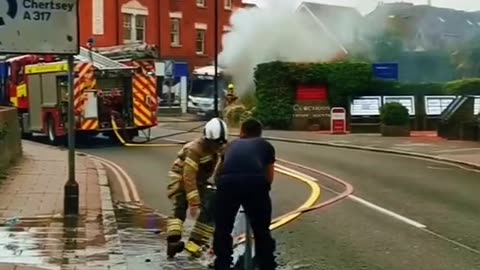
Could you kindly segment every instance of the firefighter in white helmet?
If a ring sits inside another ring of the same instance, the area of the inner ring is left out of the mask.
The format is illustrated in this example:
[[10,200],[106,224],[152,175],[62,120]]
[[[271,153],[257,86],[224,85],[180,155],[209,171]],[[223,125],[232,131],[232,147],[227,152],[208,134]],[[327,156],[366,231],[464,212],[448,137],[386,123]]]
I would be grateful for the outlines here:
[[[168,185],[168,196],[173,204],[173,208],[167,222],[167,254],[169,258],[173,257],[184,249],[192,255],[196,257],[200,256],[204,247],[210,243],[214,230],[213,226],[214,224],[213,214],[210,208],[214,193],[209,187],[208,179],[213,175],[223,146],[227,143],[228,135],[228,131],[226,123],[222,120],[218,118],[213,118],[205,125],[204,132],[202,137],[186,144],[178,153],[178,155],[169,173],[170,181]],[[186,244],[181,241],[183,229],[183,224],[186,218],[188,208],[191,216],[197,220]]]

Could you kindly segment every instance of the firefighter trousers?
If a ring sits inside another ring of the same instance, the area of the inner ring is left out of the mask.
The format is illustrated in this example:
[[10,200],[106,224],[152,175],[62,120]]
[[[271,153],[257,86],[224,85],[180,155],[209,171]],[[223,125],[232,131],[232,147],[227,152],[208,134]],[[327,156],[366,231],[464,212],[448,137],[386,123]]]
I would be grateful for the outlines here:
[[[271,270],[276,269],[275,254],[275,241],[272,237],[269,228],[271,221],[272,209],[271,200],[269,194],[270,187],[263,178],[257,179],[237,179],[221,178],[218,184],[217,188],[215,208],[215,228],[213,244],[213,248],[216,256],[215,265],[215,270],[224,270],[231,269],[233,249],[232,251],[233,240],[231,235],[236,217],[240,206],[242,206],[250,222],[254,234],[255,244],[255,257],[257,265],[261,270]],[[260,180],[258,181],[248,181],[250,180]]]
[[[168,195],[172,203],[172,209],[167,222],[167,242],[177,242],[181,240],[183,231],[183,224],[187,216],[188,204],[186,193],[183,187],[182,180],[173,178],[168,186]],[[213,215],[213,201],[214,191],[208,188],[206,184],[199,184],[198,188],[201,204],[200,209],[200,213],[191,232],[189,240],[201,246],[209,244],[213,235],[214,227],[213,229],[214,222]]]

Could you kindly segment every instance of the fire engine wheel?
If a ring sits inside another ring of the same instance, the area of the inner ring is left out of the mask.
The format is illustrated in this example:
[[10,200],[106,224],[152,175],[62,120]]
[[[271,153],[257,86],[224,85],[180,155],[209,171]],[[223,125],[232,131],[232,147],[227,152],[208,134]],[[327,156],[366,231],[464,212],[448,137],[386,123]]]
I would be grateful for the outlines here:
[[55,122],[53,118],[52,117],[48,117],[47,122],[47,132],[48,142],[53,145],[57,145],[61,144],[63,138],[56,135],[55,128]]
[[22,119],[20,116],[18,120],[19,122],[21,133],[22,140],[23,139],[31,139],[32,137],[32,133],[26,132],[25,132],[24,128],[24,124]]

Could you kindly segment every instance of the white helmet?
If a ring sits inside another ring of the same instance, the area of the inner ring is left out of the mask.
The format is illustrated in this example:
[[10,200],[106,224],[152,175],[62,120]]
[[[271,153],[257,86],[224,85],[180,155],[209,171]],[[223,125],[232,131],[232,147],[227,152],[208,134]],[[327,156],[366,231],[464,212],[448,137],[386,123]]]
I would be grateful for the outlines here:
[[228,130],[227,125],[224,121],[219,118],[213,118],[207,122],[204,129],[204,135],[205,139],[210,140],[217,141],[221,143],[226,143],[228,138]]

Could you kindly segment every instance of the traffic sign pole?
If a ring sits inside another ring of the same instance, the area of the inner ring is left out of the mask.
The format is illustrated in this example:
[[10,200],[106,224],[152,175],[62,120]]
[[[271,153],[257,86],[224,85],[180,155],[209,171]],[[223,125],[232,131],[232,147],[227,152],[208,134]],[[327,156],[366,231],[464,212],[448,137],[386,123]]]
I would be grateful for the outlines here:
[[169,60],[165,62],[165,77],[167,80],[168,87],[168,91],[167,102],[170,109],[171,107],[172,102],[171,97],[172,93],[171,92],[172,84],[173,82],[172,81],[174,77],[174,61]]
[[75,149],[74,108],[74,63],[73,54],[68,57],[68,179],[64,187],[64,216],[77,216],[79,213],[79,187],[76,181],[75,176]]
[[214,70],[215,68],[214,75],[214,111],[215,117],[219,117],[218,98],[218,90],[219,92],[218,85],[218,53],[219,49],[218,40],[218,31],[219,23],[218,12],[219,14],[218,7],[218,1],[220,0],[214,0]]

